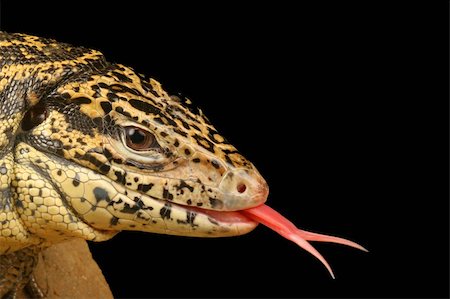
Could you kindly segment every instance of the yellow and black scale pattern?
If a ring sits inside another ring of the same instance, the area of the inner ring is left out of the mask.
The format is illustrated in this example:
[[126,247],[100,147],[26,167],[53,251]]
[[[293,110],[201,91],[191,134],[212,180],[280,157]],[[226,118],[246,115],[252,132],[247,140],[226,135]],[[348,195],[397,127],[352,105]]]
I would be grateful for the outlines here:
[[194,107],[189,99],[168,95],[158,82],[136,73],[129,67],[107,62],[101,52],[33,36],[0,32],[0,297],[13,295],[27,283],[38,251],[54,243],[74,238],[96,241],[106,240],[123,230],[136,230],[168,234],[207,237],[240,235],[251,231],[257,224],[241,217],[239,213],[218,213],[257,206],[267,199],[268,186],[253,165],[219,134],[200,110]]

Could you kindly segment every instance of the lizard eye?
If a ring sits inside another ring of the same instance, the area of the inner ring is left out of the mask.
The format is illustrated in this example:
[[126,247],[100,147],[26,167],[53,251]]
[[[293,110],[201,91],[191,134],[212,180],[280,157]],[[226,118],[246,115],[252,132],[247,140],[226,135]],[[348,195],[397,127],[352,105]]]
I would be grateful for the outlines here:
[[128,126],[124,128],[125,130],[125,136],[126,146],[133,150],[138,151],[144,151],[148,150],[157,146],[157,142],[155,136],[151,133],[143,129],[136,127],[132,126]]

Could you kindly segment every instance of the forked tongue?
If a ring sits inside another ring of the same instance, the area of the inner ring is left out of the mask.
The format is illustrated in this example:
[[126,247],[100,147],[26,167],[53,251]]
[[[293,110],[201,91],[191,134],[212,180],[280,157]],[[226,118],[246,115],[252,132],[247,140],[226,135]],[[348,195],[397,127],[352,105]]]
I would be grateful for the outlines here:
[[327,269],[332,277],[335,278],[331,267],[321,254],[310,244],[306,241],[314,241],[338,243],[356,248],[368,252],[365,248],[354,242],[342,238],[309,232],[299,229],[291,222],[276,211],[266,205],[262,205],[260,206],[240,211],[242,213],[253,220],[266,226],[278,233],[282,236],[292,241],[321,261]]

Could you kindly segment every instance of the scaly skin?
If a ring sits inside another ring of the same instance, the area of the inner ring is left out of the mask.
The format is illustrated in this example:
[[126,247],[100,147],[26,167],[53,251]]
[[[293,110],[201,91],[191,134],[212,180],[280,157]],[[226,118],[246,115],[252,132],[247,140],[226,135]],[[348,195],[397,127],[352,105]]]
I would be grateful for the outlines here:
[[[126,66],[107,62],[100,52],[23,34],[9,34],[0,31],[0,297],[12,296],[28,282],[39,250],[71,238],[82,238],[93,241],[103,241],[109,239],[122,230],[134,230],[177,235],[207,237],[231,236],[244,234],[255,228],[258,224],[237,213],[225,213],[259,205],[266,200],[268,192],[267,184],[253,165],[219,134],[200,110],[192,106],[191,100],[168,95],[157,81],[145,78]],[[126,128],[134,128],[155,138],[154,142],[143,150],[133,149],[128,142],[131,131]],[[12,261],[22,266],[10,267]],[[216,213],[209,210],[225,212]]]

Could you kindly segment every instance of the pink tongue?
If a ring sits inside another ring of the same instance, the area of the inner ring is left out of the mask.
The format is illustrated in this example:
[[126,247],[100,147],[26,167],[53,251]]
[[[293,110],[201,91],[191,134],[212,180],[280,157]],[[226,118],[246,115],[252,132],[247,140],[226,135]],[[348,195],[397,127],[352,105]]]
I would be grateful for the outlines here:
[[327,262],[319,252],[307,242],[307,240],[312,241],[333,242],[353,247],[364,251],[368,251],[365,248],[356,243],[342,238],[319,234],[313,233],[298,229],[295,225],[273,209],[266,205],[261,205],[261,206],[239,211],[253,220],[262,224],[277,232],[282,236],[294,242],[302,248],[312,254],[322,262],[328,270],[333,279],[334,275],[331,268]]

